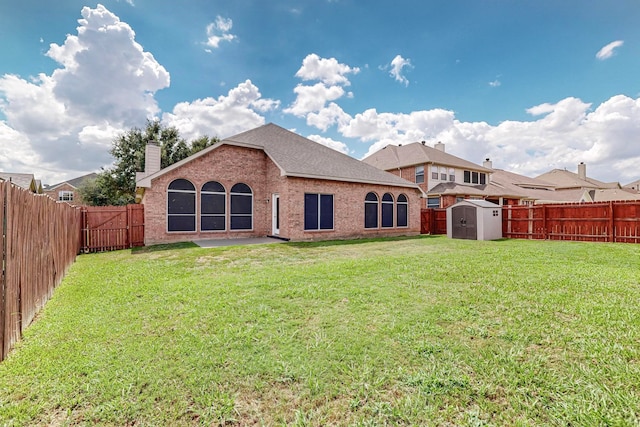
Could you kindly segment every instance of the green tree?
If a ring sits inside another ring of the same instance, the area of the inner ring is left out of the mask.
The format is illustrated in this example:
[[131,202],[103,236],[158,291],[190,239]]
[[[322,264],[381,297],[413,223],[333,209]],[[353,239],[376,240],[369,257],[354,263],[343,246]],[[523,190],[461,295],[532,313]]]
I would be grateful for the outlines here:
[[116,160],[111,168],[104,169],[95,179],[88,182],[78,189],[85,203],[96,206],[113,205],[124,205],[135,202],[135,178],[136,172],[144,171],[145,161],[145,146],[150,141],[155,141],[159,143],[161,148],[161,168],[164,168],[185,158],[219,141],[218,138],[203,136],[189,143],[179,136],[179,131],[174,127],[166,127],[156,120],[148,121],[145,129],[133,128],[115,138],[110,153]]

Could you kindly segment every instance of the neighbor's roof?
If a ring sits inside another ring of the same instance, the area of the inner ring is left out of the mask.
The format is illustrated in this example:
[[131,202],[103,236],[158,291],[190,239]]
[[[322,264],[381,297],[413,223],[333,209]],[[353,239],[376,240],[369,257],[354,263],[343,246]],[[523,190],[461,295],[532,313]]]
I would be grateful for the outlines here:
[[97,177],[97,173],[91,173],[85,175],[55,184],[47,186],[44,190],[50,191],[66,183],[70,185],[75,188],[77,188],[82,185],[83,182],[89,179],[93,179],[93,178]]
[[10,181],[14,184],[18,186],[32,191],[36,191],[36,186],[35,179],[33,174],[15,173],[0,172],[0,177],[5,181]]
[[138,187],[149,187],[152,179],[160,176],[214,150],[223,145],[233,145],[263,150],[280,169],[283,176],[297,177],[398,186],[412,188],[422,191],[417,184],[411,182],[362,162],[344,154],[308,139],[274,124],[270,123],[225,139],[187,158],[138,181]]
[[513,185],[525,189],[553,189],[556,187],[552,183],[536,178],[532,178],[519,174],[501,169],[493,169],[493,172],[491,176],[491,182],[498,183],[504,185]]
[[392,145],[388,145],[380,150],[363,159],[364,162],[383,170],[394,170],[398,168],[432,163],[433,164],[455,167],[490,173],[492,170],[437,149],[418,142],[400,146]]
[[640,190],[640,179],[637,180],[632,182],[628,184],[623,186],[623,188],[638,190]]
[[570,171],[559,169],[554,169],[535,178],[552,183],[557,189],[568,188],[594,188],[598,189],[613,188],[620,188],[620,184],[616,182],[607,183],[588,177],[584,180],[580,178],[578,174]]

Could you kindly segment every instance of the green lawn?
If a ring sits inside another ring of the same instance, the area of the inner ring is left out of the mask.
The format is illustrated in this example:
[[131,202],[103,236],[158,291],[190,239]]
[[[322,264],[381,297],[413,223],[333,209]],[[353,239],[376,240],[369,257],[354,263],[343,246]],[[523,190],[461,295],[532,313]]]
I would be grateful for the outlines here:
[[0,425],[87,425],[134,426],[247,425],[390,425],[619,426],[640,424],[640,245],[507,240],[490,242],[451,240],[441,236],[405,239],[249,246],[202,249],[189,244],[80,256],[55,294],[8,359],[0,364]]

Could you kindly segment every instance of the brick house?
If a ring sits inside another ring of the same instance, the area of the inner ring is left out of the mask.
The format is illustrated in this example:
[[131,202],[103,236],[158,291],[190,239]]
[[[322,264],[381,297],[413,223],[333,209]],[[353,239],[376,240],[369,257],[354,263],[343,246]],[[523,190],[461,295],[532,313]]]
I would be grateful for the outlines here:
[[[454,203],[459,195],[475,195],[474,186],[486,186],[490,180],[491,168],[479,165],[445,152],[445,144],[439,142],[433,147],[428,146],[424,141],[399,146],[387,145],[378,151],[363,159],[363,162],[394,174],[418,184],[427,195],[423,202],[422,208],[444,208]],[[455,187],[456,191],[461,190],[461,194],[449,192],[445,194],[440,190],[444,187],[448,188]]]
[[147,144],[145,171],[137,175],[137,198],[145,207],[145,244],[205,239],[273,236],[296,241],[338,239],[420,234],[420,200],[424,194],[418,185],[359,161],[273,124],[268,124],[223,140],[160,171],[160,147],[155,144]]
[[44,187],[44,194],[46,194],[55,200],[68,202],[77,205],[82,205],[84,203],[77,189],[87,181],[97,177],[97,173],[91,173],[69,180]]

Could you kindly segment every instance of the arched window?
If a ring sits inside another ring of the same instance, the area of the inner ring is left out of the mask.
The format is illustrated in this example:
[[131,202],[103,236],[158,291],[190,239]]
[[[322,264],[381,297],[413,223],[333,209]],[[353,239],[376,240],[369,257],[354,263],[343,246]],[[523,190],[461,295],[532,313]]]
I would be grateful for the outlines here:
[[253,199],[251,187],[243,183],[237,183],[231,188],[230,195],[231,199],[230,214],[230,230],[252,230]]
[[394,208],[393,204],[394,200],[392,195],[388,193],[385,193],[382,198],[381,211],[381,226],[385,228],[394,227]]
[[226,228],[225,213],[226,215],[226,196],[224,186],[218,182],[214,181],[210,181],[203,185],[201,191],[201,210],[200,214],[201,224],[201,231],[224,231]]
[[167,208],[167,230],[170,232],[187,232],[196,230],[196,195],[195,186],[189,181],[185,179],[176,179],[170,183],[168,187]]
[[371,192],[366,195],[365,200],[365,228],[378,228],[378,197],[375,193]]
[[396,203],[397,211],[397,227],[408,227],[408,200],[405,194],[400,194],[397,199],[397,205]]

